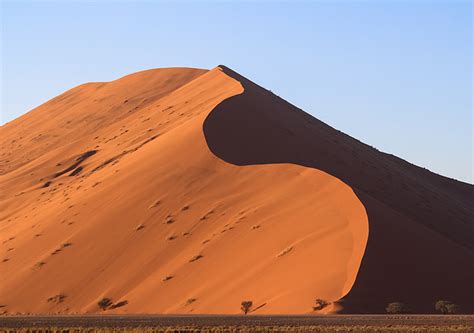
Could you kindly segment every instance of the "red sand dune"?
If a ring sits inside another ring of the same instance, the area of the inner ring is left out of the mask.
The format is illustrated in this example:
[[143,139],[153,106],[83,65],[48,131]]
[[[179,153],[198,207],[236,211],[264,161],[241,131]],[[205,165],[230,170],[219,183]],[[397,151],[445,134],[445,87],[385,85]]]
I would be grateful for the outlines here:
[[431,312],[437,299],[448,299],[461,305],[466,312],[474,312],[473,186],[440,176],[370,147],[330,127],[222,65],[210,71],[185,68],[161,69],[139,72],[109,83],[89,83],[72,89],[0,128],[0,252],[0,310],[9,313],[79,313],[100,312],[97,302],[106,296],[118,306],[107,313],[239,313],[242,300],[253,300],[253,313],[311,313],[316,297],[338,302],[321,312],[383,312],[387,302],[404,301],[417,312]]

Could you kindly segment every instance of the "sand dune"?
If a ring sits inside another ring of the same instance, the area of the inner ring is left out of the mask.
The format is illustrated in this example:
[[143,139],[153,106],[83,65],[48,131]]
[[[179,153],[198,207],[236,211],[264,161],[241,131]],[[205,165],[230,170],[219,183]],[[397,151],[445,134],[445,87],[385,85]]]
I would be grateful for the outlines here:
[[242,300],[253,300],[255,314],[311,313],[316,297],[338,302],[321,312],[383,312],[387,302],[402,300],[421,312],[431,311],[434,300],[448,298],[473,311],[473,302],[468,295],[473,288],[473,186],[442,177],[371,148],[335,130],[222,65],[210,71],[189,68],[159,69],[136,73],[108,83],[89,83],[72,89],[0,128],[0,232],[1,236],[0,289],[0,310],[9,313],[83,313],[102,312],[96,302],[108,297],[116,307],[106,313],[239,313]]

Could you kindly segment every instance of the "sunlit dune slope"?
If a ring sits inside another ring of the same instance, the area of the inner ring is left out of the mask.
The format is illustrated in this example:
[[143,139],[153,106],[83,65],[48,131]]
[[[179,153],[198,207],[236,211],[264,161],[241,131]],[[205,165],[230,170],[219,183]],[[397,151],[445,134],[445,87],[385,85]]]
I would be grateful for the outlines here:
[[[224,118],[222,124],[229,132],[219,134],[219,117],[226,102],[248,96],[247,83],[224,66],[208,71],[184,68],[151,70],[133,74],[109,83],[90,83],[72,89],[0,129],[1,194],[0,209],[1,256],[0,271],[0,311],[11,313],[80,313],[101,311],[97,303],[103,298],[111,299],[110,313],[240,313],[240,301],[253,300],[253,313],[311,313],[315,298],[337,301],[349,292],[356,278],[366,245],[369,229],[366,209],[349,185],[327,172],[289,160],[240,164],[228,159],[225,155],[250,151],[268,139],[248,131],[246,125],[261,127],[260,109],[249,115],[245,109],[233,127]],[[235,130],[245,137],[236,147],[224,147]],[[340,310],[339,306],[331,305],[322,312]],[[287,131],[284,123],[274,131]],[[278,143],[267,152],[276,153]],[[228,112],[236,113],[235,104]],[[249,87],[259,94],[259,87]]]

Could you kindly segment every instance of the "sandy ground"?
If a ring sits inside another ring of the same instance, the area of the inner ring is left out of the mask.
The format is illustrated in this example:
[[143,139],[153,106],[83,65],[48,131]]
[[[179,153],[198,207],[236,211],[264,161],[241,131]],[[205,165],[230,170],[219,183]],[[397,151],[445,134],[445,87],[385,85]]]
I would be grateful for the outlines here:
[[315,316],[198,316],[128,316],[118,315],[114,316],[46,316],[6,317],[0,318],[0,331],[9,332],[26,332],[26,328],[40,333],[53,327],[59,332],[63,332],[62,329],[72,332],[167,332],[324,332],[446,332],[470,333],[474,328],[474,318],[470,316],[448,316],[444,315],[434,316],[417,316],[357,315]]
[[[114,305],[106,313],[240,313],[240,301],[253,300],[253,314],[311,313],[316,297],[336,302],[321,312],[383,312],[388,302],[405,301],[415,312],[431,312],[436,299],[448,299],[460,304],[465,312],[474,311],[472,297],[474,274],[472,185],[450,180],[383,153],[337,131],[223,66],[208,71],[188,68],[162,69],[139,72],[109,83],[90,83],[76,87],[0,128],[0,232],[1,238],[0,287],[0,311],[7,313],[100,313],[97,302],[109,297]],[[445,283],[455,277],[456,283]]]

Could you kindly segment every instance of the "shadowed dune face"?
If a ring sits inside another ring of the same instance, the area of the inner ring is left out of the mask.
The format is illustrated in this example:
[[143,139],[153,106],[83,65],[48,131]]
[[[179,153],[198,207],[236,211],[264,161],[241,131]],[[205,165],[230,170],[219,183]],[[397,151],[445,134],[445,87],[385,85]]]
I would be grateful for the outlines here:
[[[2,156],[8,155],[0,185],[5,190],[0,200],[1,240],[3,261],[0,266],[0,302],[8,312],[54,313],[99,312],[98,300],[111,299],[108,313],[239,313],[242,300],[253,300],[253,313],[310,313],[316,298],[338,300],[348,292],[354,282],[367,239],[367,217],[364,207],[350,188],[338,179],[322,171],[293,164],[238,166],[218,158],[210,151],[203,132],[203,125],[210,112],[227,98],[244,93],[241,83],[217,68],[208,72],[182,69],[138,73],[94,88],[84,95],[78,87],[2,128]],[[163,93],[162,88],[167,81],[173,82],[174,88]],[[53,138],[30,142],[34,138],[54,133]],[[98,110],[105,112],[112,118],[104,118]],[[41,126],[33,130],[30,123],[41,124]],[[333,305],[322,312],[338,310]],[[59,127],[64,121],[70,128]],[[144,90],[141,81],[149,82]]]
[[[355,284],[350,293],[341,303],[344,307],[343,312],[354,313],[381,313],[389,302],[400,301],[408,303],[415,312],[432,312],[434,302],[439,299],[451,299],[463,306],[465,311],[474,312],[474,303],[470,295],[474,292],[474,256],[472,251],[474,243],[474,215],[472,203],[474,192],[474,186],[440,176],[378,151],[328,126],[222,65],[223,70],[230,76],[241,82],[246,91],[220,103],[209,115],[204,123],[204,131],[207,143],[214,154],[225,161],[240,166],[291,163],[324,171],[340,179],[353,188],[368,212],[370,234],[365,255]],[[452,280],[455,275],[456,283],[447,282]]]

